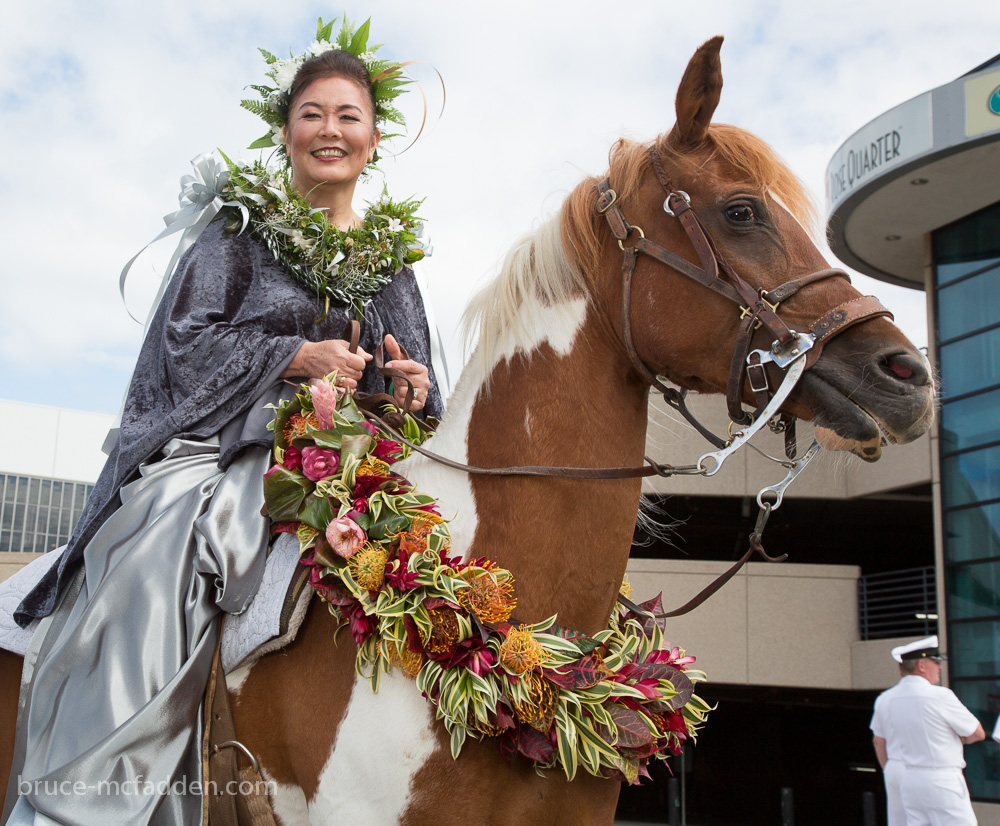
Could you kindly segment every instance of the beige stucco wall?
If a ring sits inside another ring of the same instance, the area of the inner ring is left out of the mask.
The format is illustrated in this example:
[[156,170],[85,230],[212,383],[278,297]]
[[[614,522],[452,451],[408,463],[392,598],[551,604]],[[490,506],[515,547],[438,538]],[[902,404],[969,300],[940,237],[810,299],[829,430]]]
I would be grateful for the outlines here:
[[0,582],[4,581],[22,567],[41,555],[42,554],[24,553],[0,553]]
[[[861,569],[852,566],[751,562],[716,594],[689,614],[667,620],[667,639],[698,657],[697,665],[716,683],[847,689],[886,689],[898,680],[898,672],[889,653],[894,646],[917,639],[912,637],[864,642],[858,638],[857,582]],[[671,610],[684,604],[729,567],[729,563],[631,559],[627,570],[636,599],[647,599],[662,590],[664,609]]]

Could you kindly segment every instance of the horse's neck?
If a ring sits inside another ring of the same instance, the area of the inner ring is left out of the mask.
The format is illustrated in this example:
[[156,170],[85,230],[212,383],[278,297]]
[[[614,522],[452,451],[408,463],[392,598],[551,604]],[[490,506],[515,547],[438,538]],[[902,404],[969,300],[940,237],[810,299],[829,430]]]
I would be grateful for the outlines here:
[[[544,318],[531,317],[536,339],[528,343],[499,342],[490,359],[479,349],[462,376],[440,430],[428,446],[443,454],[482,467],[521,465],[600,467],[642,464],[646,419],[646,392],[626,377],[627,369],[581,300],[545,309]],[[468,557],[489,557],[513,572],[517,581],[517,620],[534,622],[558,612],[563,623],[591,633],[604,626],[620,585],[633,532],[640,485],[636,480],[592,481],[573,479],[472,476],[434,466],[423,459],[411,464],[411,477],[422,489],[443,499],[445,516],[453,516],[454,548]]]

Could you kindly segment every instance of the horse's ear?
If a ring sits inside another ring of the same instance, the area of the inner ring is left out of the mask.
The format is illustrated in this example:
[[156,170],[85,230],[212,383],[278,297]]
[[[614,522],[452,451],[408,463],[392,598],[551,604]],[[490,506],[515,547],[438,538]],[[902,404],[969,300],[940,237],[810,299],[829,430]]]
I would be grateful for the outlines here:
[[677,123],[669,136],[671,141],[677,148],[699,144],[704,138],[721,95],[722,83],[721,62],[719,54],[723,40],[723,36],[716,36],[702,45],[690,60],[679,86],[676,98]]

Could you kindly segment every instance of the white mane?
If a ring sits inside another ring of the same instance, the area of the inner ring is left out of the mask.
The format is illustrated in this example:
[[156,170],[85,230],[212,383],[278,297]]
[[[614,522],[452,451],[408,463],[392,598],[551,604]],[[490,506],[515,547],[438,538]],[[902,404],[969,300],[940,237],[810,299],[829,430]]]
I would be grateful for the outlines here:
[[551,324],[553,310],[561,305],[586,303],[587,293],[583,274],[565,253],[558,214],[544,222],[540,227],[524,236],[510,249],[496,278],[472,297],[463,315],[466,346],[478,332],[477,361],[484,374],[480,377],[483,381],[497,362],[513,355],[515,351],[529,352],[547,337],[544,332]]

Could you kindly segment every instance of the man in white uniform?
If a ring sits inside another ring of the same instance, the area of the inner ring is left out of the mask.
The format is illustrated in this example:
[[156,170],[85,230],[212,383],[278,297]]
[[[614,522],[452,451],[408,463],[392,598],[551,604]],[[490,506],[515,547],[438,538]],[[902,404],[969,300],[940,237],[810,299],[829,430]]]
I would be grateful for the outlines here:
[[[984,729],[975,716],[964,707],[951,690],[936,685],[940,679],[942,657],[935,636],[893,650],[894,657],[898,656],[903,677],[898,684],[878,697],[871,725],[875,750],[884,769],[891,762],[898,761],[903,767],[901,780],[897,780],[899,767],[890,767],[893,787],[897,784],[905,820],[899,821],[899,804],[895,809],[896,820],[889,824],[904,823],[908,826],[973,826],[977,824],[962,771],[965,765],[962,745],[986,739]],[[893,818],[893,800],[890,795],[890,818]],[[886,778],[887,791],[891,796],[888,772]]]

